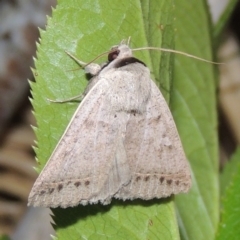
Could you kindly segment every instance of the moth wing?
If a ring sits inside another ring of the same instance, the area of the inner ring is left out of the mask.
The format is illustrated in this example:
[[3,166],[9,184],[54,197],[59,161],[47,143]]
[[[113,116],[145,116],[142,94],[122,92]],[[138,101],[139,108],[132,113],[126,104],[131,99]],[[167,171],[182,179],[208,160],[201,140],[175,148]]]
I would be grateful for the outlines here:
[[110,110],[106,95],[107,91],[110,87],[105,79],[101,79],[89,92],[80,104],[67,128],[43,170],[40,174],[33,187],[29,196],[28,205],[51,207],[55,207],[59,206],[63,208],[80,204],[96,203],[99,201],[107,205],[111,200],[112,196],[125,184],[129,182],[131,177],[125,149],[123,144],[122,131],[126,131],[127,114],[123,112],[118,114],[118,117]]
[[151,96],[147,104],[147,109],[145,114],[139,114],[131,115],[127,125],[125,145],[128,161],[132,174],[131,182],[117,193],[115,197],[122,199],[132,199],[137,198],[148,199],[165,197],[182,192],[187,192],[191,186],[191,177],[190,168],[188,163],[172,116],[167,104],[158,88],[152,80],[151,83]]

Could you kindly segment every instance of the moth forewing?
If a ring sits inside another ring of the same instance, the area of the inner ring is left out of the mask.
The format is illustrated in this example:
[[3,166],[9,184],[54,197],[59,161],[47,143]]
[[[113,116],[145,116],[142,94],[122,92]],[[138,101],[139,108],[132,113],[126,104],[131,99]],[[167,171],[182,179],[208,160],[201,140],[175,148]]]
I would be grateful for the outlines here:
[[66,207],[96,203],[109,204],[113,198],[118,198],[123,200],[140,198],[145,199],[160,198],[187,191],[191,185],[190,169],[184,153],[176,127],[169,109],[161,93],[154,82],[150,78],[150,72],[143,62],[133,57],[132,52],[128,45],[120,44],[109,56],[109,61],[98,73],[87,88],[86,95],[76,111],[63,135],[33,187],[29,197],[29,205],[51,207]]
[[[29,205],[52,207],[63,206],[61,207],[76,206],[79,202],[79,196],[89,194],[90,190],[94,192],[94,190],[89,189],[90,182],[89,177],[94,170],[89,164],[89,159],[93,159],[93,150],[89,151],[90,146],[92,146],[94,142],[94,138],[89,138],[88,136],[94,133],[98,123],[95,120],[103,97],[105,96],[102,92],[102,87],[108,87],[104,85],[106,81],[102,78],[101,87],[98,88],[99,82],[91,89],[80,104],[72,118],[69,124],[37,180],[36,181],[31,191],[29,198]],[[86,201],[87,197],[82,197],[82,205]],[[95,189],[100,182],[99,181],[95,183]],[[88,193],[81,188],[88,188]],[[99,167],[97,161],[96,166]],[[96,177],[100,174],[96,173]]]
[[130,184],[123,188],[121,192],[117,193],[117,196],[124,199],[129,199],[126,196],[126,191],[130,194],[132,198],[137,198],[148,199],[165,197],[182,192],[187,192],[191,186],[191,177],[188,163],[186,159],[176,127],[169,109],[161,93],[153,81],[151,81],[151,96],[148,102],[145,114],[141,114],[133,116],[129,119],[125,144],[128,155],[127,155],[132,174],[132,180]]

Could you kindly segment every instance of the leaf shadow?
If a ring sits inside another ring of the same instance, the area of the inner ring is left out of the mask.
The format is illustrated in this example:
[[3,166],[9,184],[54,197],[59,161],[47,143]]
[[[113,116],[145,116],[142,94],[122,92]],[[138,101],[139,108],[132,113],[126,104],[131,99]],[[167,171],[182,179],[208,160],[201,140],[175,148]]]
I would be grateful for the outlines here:
[[135,207],[139,206],[145,208],[152,207],[150,206],[161,204],[166,204],[173,200],[173,197],[169,197],[167,198],[147,200],[138,199],[134,200],[128,200],[124,201],[116,199],[115,199],[108,205],[97,204],[84,206],[80,205],[76,207],[70,207],[65,209],[61,208],[59,208],[51,209],[53,213],[52,217],[55,223],[54,228],[56,229],[61,228],[65,228],[71,225],[74,225],[76,222],[83,221],[87,220],[87,218],[92,218],[98,216],[96,215],[101,215],[108,214],[108,212],[110,212],[113,207],[126,208],[126,212],[129,206],[131,207]]

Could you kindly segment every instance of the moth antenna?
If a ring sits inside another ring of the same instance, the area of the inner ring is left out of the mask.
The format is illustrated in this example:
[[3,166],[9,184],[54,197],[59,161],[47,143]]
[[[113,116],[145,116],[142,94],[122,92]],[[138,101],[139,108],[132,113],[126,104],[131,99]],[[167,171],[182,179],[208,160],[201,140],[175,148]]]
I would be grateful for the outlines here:
[[132,49],[132,51],[147,50],[155,50],[167,52],[174,53],[186,56],[197,60],[205,62],[214,64],[218,65],[222,65],[227,63],[222,63],[210,61],[193,55],[180,51],[176,50],[162,48],[154,47],[144,47],[142,48],[138,48]]
[[96,57],[92,60],[87,63],[84,62],[79,60],[80,59],[78,59],[73,55],[67,51],[65,49],[65,53],[68,55],[77,63],[83,68],[84,68],[95,61],[96,60],[105,55],[110,54],[110,53],[115,51],[115,49],[108,51],[102,53]]
[[96,60],[103,56],[108,54],[112,52],[114,52],[114,50],[109,50],[111,51],[107,51],[102,53],[89,62],[83,67],[85,67],[92,63]]

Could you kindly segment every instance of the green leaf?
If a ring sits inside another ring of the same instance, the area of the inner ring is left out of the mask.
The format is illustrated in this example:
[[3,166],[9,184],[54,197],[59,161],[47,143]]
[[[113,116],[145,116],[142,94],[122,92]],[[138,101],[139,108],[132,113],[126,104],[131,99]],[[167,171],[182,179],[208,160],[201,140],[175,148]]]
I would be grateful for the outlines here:
[[216,239],[219,240],[226,240],[228,239],[235,240],[239,239],[240,233],[239,223],[240,215],[239,201],[240,197],[240,161],[239,163],[240,155],[240,147],[234,155],[228,164],[224,172],[222,180],[227,181],[222,185],[227,187],[224,193],[223,202],[223,208],[221,216],[221,220],[218,231]]
[[[35,74],[37,82],[31,84],[34,100],[32,100],[38,127],[35,131],[37,136],[37,146],[36,151],[41,171],[43,167],[64,131],[78,105],[76,102],[61,104],[50,103],[47,98],[60,100],[79,95],[85,88],[87,82],[83,70],[71,71],[79,66],[63,52],[67,50],[86,63],[96,56],[131,35],[131,47],[156,46],[173,49],[175,44],[177,49],[211,60],[212,54],[208,10],[201,0],[197,0],[192,3],[186,0],[176,2],[167,0],[129,1],[125,0],[121,1],[96,0],[92,1],[78,0],[61,0],[48,21],[47,30],[41,32],[41,44],[38,49]],[[191,163],[193,171],[193,187],[190,193],[176,197],[177,207],[181,233],[183,239],[213,239],[218,219],[217,150],[215,85],[212,65],[167,53],[142,51],[135,53],[137,57],[144,61],[151,70],[153,78],[160,87],[166,99],[171,101],[171,108],[179,130],[187,156]],[[180,239],[172,199],[163,200],[141,201],[115,201],[109,206],[96,205],[92,206],[79,206],[75,208],[62,209],[58,208],[53,210],[55,226],[58,239],[172,239]],[[194,221],[197,217],[199,222]]]
[[238,170],[240,150],[240,146],[236,151],[231,158],[228,163],[226,163],[222,172],[220,175],[220,194],[222,198],[225,194],[226,189],[227,189],[232,182],[232,179],[235,174],[236,176],[236,174]]
[[9,237],[5,235],[1,235],[3,236],[0,236],[0,240],[9,240]]
[[[41,44],[38,49],[35,74],[37,83],[32,83],[33,104],[38,127],[36,131],[38,148],[36,150],[40,165],[40,169],[42,169],[62,134],[78,105],[75,101],[65,104],[57,104],[49,103],[46,99],[65,99],[80,94],[86,85],[84,71],[68,71],[78,67],[64,52],[64,49],[72,53],[80,59],[87,62],[99,54],[107,50],[112,46],[131,35],[132,47],[148,46],[145,30],[149,28],[143,23],[143,14],[147,13],[147,8],[143,8],[139,1],[123,1],[119,2],[107,1],[62,1],[53,12],[53,17],[49,19],[46,32],[41,30]],[[77,239],[81,238],[94,239],[105,239],[109,238],[120,239],[154,239],[158,236],[168,239],[179,239],[178,231],[173,202],[169,200],[139,201],[131,201],[121,202],[115,201],[109,206],[98,205],[94,206],[79,206],[75,208],[61,209],[53,209],[55,227],[59,239]],[[157,1],[150,1],[148,7],[155,11],[156,16],[152,15],[153,22],[155,20],[156,39],[152,40],[156,46],[162,46],[162,34],[157,24],[169,24],[168,28],[175,29],[170,24],[169,16],[172,16],[173,4],[168,1],[161,1],[159,5]],[[163,56],[160,52],[156,54],[151,53],[151,59],[149,54],[147,51],[136,53],[152,70],[152,62],[163,61],[165,66],[170,69],[169,56]],[[160,66],[156,66],[152,72],[159,78]],[[163,20],[159,12],[164,11]],[[168,38],[173,42],[170,38],[175,36],[170,34]]]
[[[218,221],[219,204],[218,177],[218,163],[216,101],[216,91],[214,71],[214,66],[177,55],[176,54],[175,59],[174,78],[171,97],[171,109],[181,137],[186,154],[191,164],[192,170],[193,185],[190,194],[176,196],[176,202],[178,210],[181,238],[191,240],[210,239],[214,238]],[[177,1],[176,6],[176,30],[175,39],[176,49],[210,60],[212,59],[212,39],[208,13],[208,9],[202,0],[197,1]]]
[[79,206],[75,208],[63,209],[56,208],[54,212],[56,216],[52,218],[58,223],[57,230],[59,239],[78,239],[81,235],[81,239],[123,239],[121,240],[129,239],[133,240],[142,239],[156,239],[160,238],[165,239],[178,239],[178,231],[176,227],[175,213],[169,200],[161,201],[161,204],[157,204],[156,201],[144,201],[140,200],[123,202],[115,200],[111,205],[105,206],[100,205],[88,206]]

